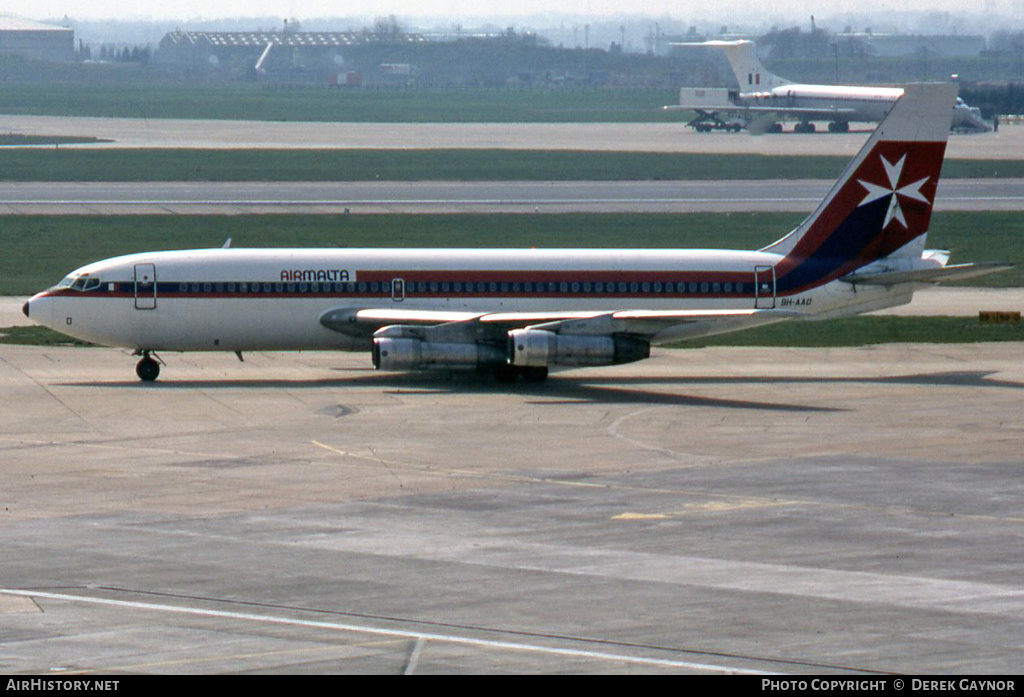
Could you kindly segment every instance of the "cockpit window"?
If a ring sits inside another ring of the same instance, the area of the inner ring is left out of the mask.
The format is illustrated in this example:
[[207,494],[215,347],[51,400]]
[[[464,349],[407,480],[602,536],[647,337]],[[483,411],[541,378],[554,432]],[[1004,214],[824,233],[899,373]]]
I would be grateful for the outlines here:
[[85,292],[94,290],[98,288],[102,285],[102,281],[97,277],[92,277],[87,274],[82,274],[76,275],[72,274],[62,280],[57,286],[58,289],[69,288],[73,290],[81,291]]

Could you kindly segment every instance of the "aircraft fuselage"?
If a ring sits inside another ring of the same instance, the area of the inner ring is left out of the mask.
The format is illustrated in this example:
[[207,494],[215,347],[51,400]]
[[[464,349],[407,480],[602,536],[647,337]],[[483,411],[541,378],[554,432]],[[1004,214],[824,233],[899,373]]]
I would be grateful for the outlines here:
[[782,110],[807,110],[808,115],[819,109],[821,120],[835,120],[865,122],[881,121],[904,91],[899,88],[786,84],[767,91],[743,92],[736,97],[736,103],[741,106],[766,109],[775,108]]
[[[140,350],[168,351],[333,349],[364,350],[371,337],[338,333],[318,321],[326,312],[369,307],[475,313],[640,310],[729,310],[791,308],[810,315],[841,307],[856,311],[866,303],[889,305],[905,302],[910,296],[877,289],[856,291],[848,284],[836,282],[810,288],[778,289],[774,273],[781,256],[765,252],[716,250],[468,250],[214,249],[147,253],[116,258],[79,268],[62,283],[32,298],[27,309],[31,319],[85,341]],[[668,330],[652,339],[655,344],[678,337]]]

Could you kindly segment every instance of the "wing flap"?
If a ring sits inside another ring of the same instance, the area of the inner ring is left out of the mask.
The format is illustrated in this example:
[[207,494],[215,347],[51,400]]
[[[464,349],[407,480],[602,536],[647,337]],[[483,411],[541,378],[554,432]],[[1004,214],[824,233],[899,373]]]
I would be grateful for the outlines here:
[[603,335],[622,334],[640,337],[653,343],[689,339],[730,332],[801,317],[803,313],[787,310],[765,309],[743,310],[627,310],[605,313],[587,318],[564,319],[529,326],[561,334],[586,335]]

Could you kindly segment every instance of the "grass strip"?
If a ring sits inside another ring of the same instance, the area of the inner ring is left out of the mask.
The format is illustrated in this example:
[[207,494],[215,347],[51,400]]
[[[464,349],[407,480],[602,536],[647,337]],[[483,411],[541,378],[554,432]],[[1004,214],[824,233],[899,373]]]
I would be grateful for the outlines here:
[[[442,215],[350,215],[134,216],[3,216],[0,244],[0,295],[28,295],[50,286],[72,270],[90,262],[129,253],[175,249],[220,247],[229,236],[235,247],[373,247],[650,248],[758,249],[780,238],[804,217],[793,213],[686,214]],[[934,214],[928,246],[952,251],[952,262],[1002,261],[1018,264],[1018,268],[965,283],[985,287],[1024,287],[1024,216],[1013,213],[945,213]]]
[[[684,115],[663,111],[663,106],[678,102],[678,91],[671,89],[592,88],[528,89],[366,87],[353,89],[330,89],[324,87],[270,86],[243,83],[208,85],[136,82],[132,84],[75,84],[68,78],[56,82],[34,81],[29,84],[0,84],[0,101],[6,114],[107,117],[147,119],[199,119],[297,122],[424,123],[679,122]],[[0,72],[6,61],[0,56]]]
[[[396,150],[380,149],[304,150],[114,149],[55,148],[9,149],[0,153],[0,181],[104,181],[121,182],[166,181],[520,181],[618,180],[833,179],[839,175],[849,160],[844,156],[784,156],[634,152],[431,149]],[[994,161],[948,160],[944,165],[944,178],[997,178],[1024,177],[1024,160]]]
[[0,327],[0,344],[44,346],[95,346],[93,344],[69,337],[42,326],[15,326],[11,327]]

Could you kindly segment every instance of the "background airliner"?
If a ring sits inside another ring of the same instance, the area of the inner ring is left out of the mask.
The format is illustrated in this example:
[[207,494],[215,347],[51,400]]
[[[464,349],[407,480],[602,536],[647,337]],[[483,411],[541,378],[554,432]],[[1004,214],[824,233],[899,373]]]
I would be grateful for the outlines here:
[[[739,85],[738,93],[724,88],[712,89],[681,88],[680,104],[665,109],[697,111],[699,117],[690,123],[699,131],[731,124],[738,129],[741,122],[724,120],[722,114],[734,113],[739,114],[743,127],[770,132],[782,132],[782,126],[773,119],[791,116],[799,121],[795,128],[797,132],[814,133],[816,120],[828,120],[830,132],[847,132],[850,122],[880,122],[904,91],[898,87],[798,84],[775,75],[765,68],[757,56],[754,42],[747,40],[715,41],[676,45],[715,48],[724,53]],[[979,112],[957,98],[953,110],[952,129],[962,131],[988,131],[992,128],[982,120]]]
[[651,345],[742,329],[796,318],[827,319],[910,302],[913,291],[941,280],[968,277],[1008,267],[994,264],[947,266],[948,253],[923,249],[946,144],[956,85],[910,85],[813,214],[781,240],[759,251],[704,250],[376,249],[213,249],[141,253],[100,261],[75,270],[59,284],[31,298],[23,309],[32,320],[68,335],[98,344],[130,348],[141,357],[136,370],[142,381],[156,380],[160,366],[152,354],[158,351],[235,351],[306,349],[370,350],[375,367],[384,370],[464,369],[494,372],[501,379],[542,380],[550,369],[627,363],[648,357]]

